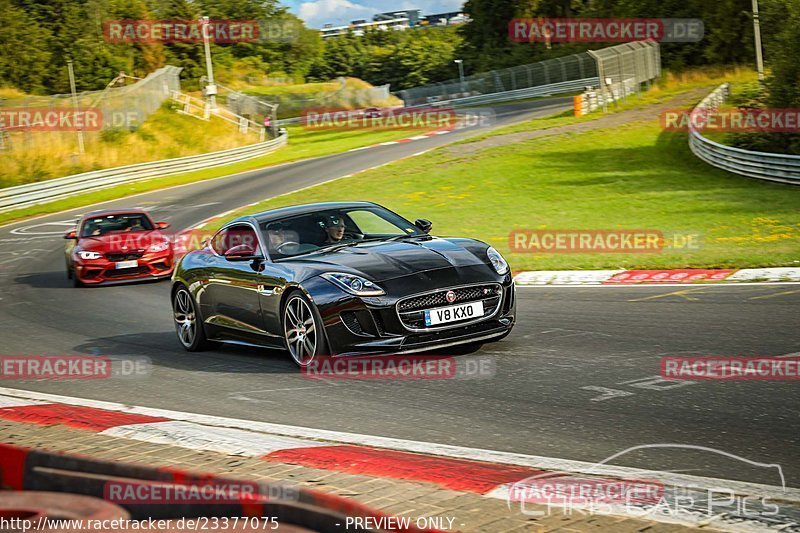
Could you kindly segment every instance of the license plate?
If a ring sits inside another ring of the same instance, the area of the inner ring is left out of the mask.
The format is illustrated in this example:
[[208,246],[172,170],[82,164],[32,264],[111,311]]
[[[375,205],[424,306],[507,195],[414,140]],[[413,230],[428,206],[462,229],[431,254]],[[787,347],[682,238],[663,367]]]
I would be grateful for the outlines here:
[[116,269],[121,269],[134,268],[138,267],[138,261],[136,260],[128,260],[130,261],[126,261],[116,262]]
[[430,326],[445,323],[478,318],[482,317],[484,311],[483,302],[476,302],[429,310],[424,311],[426,326]]

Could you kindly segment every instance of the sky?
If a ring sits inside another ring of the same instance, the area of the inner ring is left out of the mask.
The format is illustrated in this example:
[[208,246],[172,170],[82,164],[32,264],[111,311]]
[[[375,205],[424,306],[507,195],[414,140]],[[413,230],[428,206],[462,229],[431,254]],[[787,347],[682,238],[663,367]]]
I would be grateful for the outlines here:
[[465,0],[282,0],[282,4],[288,6],[291,12],[303,19],[309,27],[320,28],[326,23],[331,23],[335,26],[348,24],[351,20],[364,19],[370,20],[374,14],[382,12],[410,9],[421,9],[423,15],[436,13],[458,11],[462,6]]

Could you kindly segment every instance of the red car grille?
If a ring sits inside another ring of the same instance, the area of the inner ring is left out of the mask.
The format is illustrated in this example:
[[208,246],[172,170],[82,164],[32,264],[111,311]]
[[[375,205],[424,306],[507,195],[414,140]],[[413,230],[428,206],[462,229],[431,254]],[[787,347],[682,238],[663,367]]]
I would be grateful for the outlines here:
[[141,258],[145,253],[142,251],[131,251],[129,252],[110,252],[106,253],[106,258],[110,261],[118,262],[119,261],[133,260]]

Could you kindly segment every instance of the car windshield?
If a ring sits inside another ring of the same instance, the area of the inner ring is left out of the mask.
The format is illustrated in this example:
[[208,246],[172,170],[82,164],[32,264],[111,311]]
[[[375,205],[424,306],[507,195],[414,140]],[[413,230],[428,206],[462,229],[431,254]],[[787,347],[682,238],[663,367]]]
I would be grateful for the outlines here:
[[146,215],[139,213],[127,213],[125,214],[113,214],[87,218],[84,222],[81,231],[81,237],[103,236],[110,233],[123,232],[129,232],[150,231],[154,229],[153,224]]
[[410,222],[391,211],[378,207],[349,208],[322,210],[263,223],[261,227],[270,256],[275,260],[279,260],[319,251],[333,250],[343,246],[356,245],[363,242],[375,241],[408,236],[420,236],[424,234]]

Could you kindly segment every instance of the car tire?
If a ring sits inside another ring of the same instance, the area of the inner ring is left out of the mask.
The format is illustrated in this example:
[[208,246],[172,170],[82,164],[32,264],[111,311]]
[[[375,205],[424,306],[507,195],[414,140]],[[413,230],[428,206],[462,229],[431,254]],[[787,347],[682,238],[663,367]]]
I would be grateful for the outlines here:
[[81,281],[74,269],[68,269],[68,279],[71,279],[73,288],[79,288],[84,287],[84,285]]
[[295,364],[302,368],[306,367],[318,356],[327,355],[327,343],[321,318],[316,307],[303,292],[298,290],[289,294],[285,301],[281,313],[281,321],[283,329],[285,346]]
[[181,285],[173,292],[172,300],[173,314],[177,337],[180,343],[186,351],[193,352],[204,351],[214,346],[213,342],[207,339],[202,323],[202,318],[197,311],[197,306],[189,290],[185,286]]

